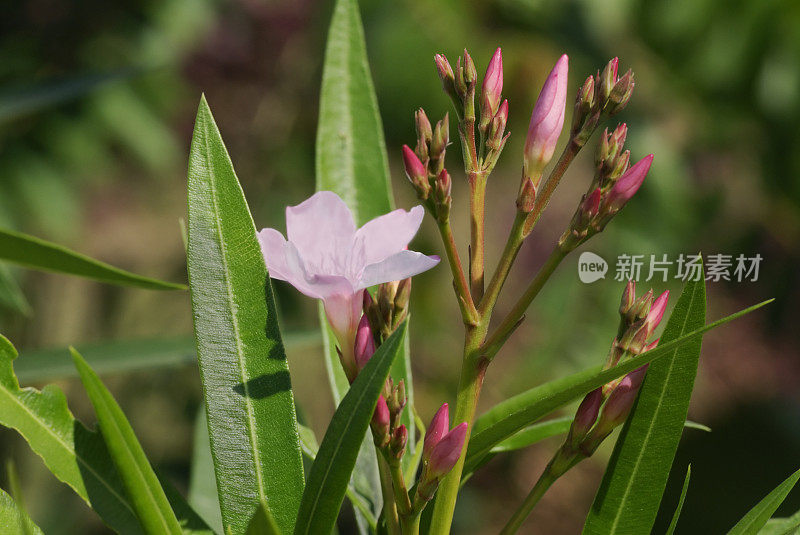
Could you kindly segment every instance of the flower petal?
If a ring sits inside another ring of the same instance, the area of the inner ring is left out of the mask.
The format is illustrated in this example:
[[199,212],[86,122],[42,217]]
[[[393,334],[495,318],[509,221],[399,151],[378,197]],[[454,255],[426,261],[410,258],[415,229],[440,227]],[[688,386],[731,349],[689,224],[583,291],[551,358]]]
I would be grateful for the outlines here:
[[289,281],[290,273],[286,260],[286,249],[287,242],[280,232],[271,228],[264,228],[257,235],[270,277],[280,280]]
[[403,250],[392,255],[380,262],[369,265],[365,268],[357,287],[366,288],[381,283],[405,279],[430,269],[439,263],[440,259],[435,256],[428,256],[413,251]]
[[309,272],[306,266],[304,259],[296,247],[292,242],[287,242],[286,249],[286,261],[288,273],[287,281],[303,294],[313,298],[325,299],[332,295],[351,295],[356,291],[350,281],[346,277],[335,275],[321,275]]
[[363,241],[365,257],[364,261],[365,265],[377,263],[396,253],[405,249],[418,230],[424,217],[424,210],[422,206],[416,206],[408,211],[399,209],[373,219],[356,231],[356,243]]
[[299,205],[286,208],[287,232],[288,240],[296,246],[302,257],[305,265],[314,271],[319,272],[319,267],[333,263],[338,265],[343,262],[338,260],[348,257],[356,229],[352,214],[343,200],[331,191],[320,191]]

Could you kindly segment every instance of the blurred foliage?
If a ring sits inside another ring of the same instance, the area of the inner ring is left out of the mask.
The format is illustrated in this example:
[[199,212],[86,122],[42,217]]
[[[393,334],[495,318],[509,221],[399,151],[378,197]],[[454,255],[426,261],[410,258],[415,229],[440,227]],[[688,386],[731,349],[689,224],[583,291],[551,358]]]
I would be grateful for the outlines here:
[[[551,64],[562,50],[570,55],[572,88],[616,54],[637,74],[633,103],[618,118],[630,125],[628,145],[635,159],[654,151],[656,160],[644,189],[608,230],[584,247],[611,261],[619,254],[758,253],[765,258],[758,283],[714,283],[709,286],[710,319],[764,298],[780,297],[767,311],[708,337],[690,417],[714,428],[712,434],[687,432],[675,471],[674,501],[689,461],[694,466],[680,533],[720,532],[796,466],[792,456],[751,453],[769,432],[769,451],[797,451],[799,362],[796,304],[800,299],[800,30],[800,4],[791,0],[588,0],[402,1],[362,0],[362,13],[399,206],[416,202],[402,177],[398,147],[413,140],[413,110],[422,105],[433,120],[450,109],[432,65],[434,52],[455,56],[466,45],[482,70],[496,46],[503,47],[512,136],[490,184],[488,212],[493,222],[486,253],[496,259],[510,224],[529,112]],[[204,91],[212,106],[259,226],[283,226],[283,206],[300,202],[314,189],[313,154],[322,53],[331,7],[329,2],[261,0],[128,0],[110,3],[93,0],[21,0],[5,7],[0,30],[0,226],[33,233],[127,269],[170,280],[182,280],[185,270],[178,218],[184,216],[186,155],[197,100]],[[105,287],[57,276],[1,269],[0,329],[22,350],[125,338],[186,335],[192,329],[187,297]],[[487,379],[483,407],[549,378],[602,360],[616,325],[615,309],[622,284],[613,281],[613,264],[606,280],[585,286],[575,276],[577,260],[569,257],[530,312],[525,324],[492,366]],[[193,419],[199,392],[196,370],[186,367],[182,373],[138,372],[112,376],[111,386],[154,459],[185,489]],[[453,402],[461,332],[445,269],[415,278],[413,356],[419,412],[425,420],[442,399]],[[499,456],[473,479],[460,504],[459,532],[481,533],[505,519],[504,503],[515,503],[525,494],[553,447],[546,442],[516,457]],[[77,532],[103,531],[88,511],[70,498],[9,432],[0,434],[0,454],[17,459],[30,513],[47,533],[62,533],[74,520]],[[570,170],[540,226],[524,249],[500,305],[501,312],[550,250],[590,177],[592,143]],[[530,524],[541,533],[578,531],[602,473],[601,454],[555,486]],[[319,352],[305,350],[290,353],[299,405],[318,433],[331,413]],[[285,285],[275,285],[284,324],[290,331],[314,326],[315,305]],[[454,177],[456,232],[464,243],[468,228],[458,146],[452,146],[447,164]],[[415,248],[438,252],[435,233],[427,221]],[[737,490],[727,504],[716,499],[720,488]],[[796,492],[778,513],[800,508]],[[722,468],[731,463],[745,464],[754,475]],[[565,495],[577,506],[562,505]]]

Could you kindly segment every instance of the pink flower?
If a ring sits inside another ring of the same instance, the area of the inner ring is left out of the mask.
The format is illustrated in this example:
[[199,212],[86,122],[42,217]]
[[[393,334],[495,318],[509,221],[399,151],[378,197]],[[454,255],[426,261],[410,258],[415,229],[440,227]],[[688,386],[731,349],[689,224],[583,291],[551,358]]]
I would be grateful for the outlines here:
[[543,169],[552,158],[564,121],[568,76],[568,55],[562,55],[553,68],[543,86],[533,110],[526,141],[524,164],[526,177],[532,177],[540,174]]
[[432,418],[424,438],[423,453],[423,460],[428,460],[433,450],[445,434],[447,434],[449,429],[449,407],[447,403],[444,403],[435,414]]
[[303,294],[323,301],[326,315],[338,340],[346,371],[355,367],[353,352],[355,334],[361,315],[364,289],[377,284],[404,279],[432,268],[439,262],[439,257],[430,257],[407,249],[408,244],[417,232],[425,213],[421,205],[407,211],[400,209],[376,218],[357,228],[350,210],[341,198],[331,191],[320,191],[297,206],[286,208],[287,240],[275,229],[267,228],[260,231],[258,237],[271,278],[287,281]]
[[467,423],[463,422],[454,428],[442,438],[433,449],[430,458],[428,466],[428,476],[434,478],[440,478],[445,475],[454,467],[461,455],[467,432]]
[[610,210],[619,210],[629,201],[638,190],[642,184],[651,166],[654,156],[650,154],[629,168],[617,181],[609,192],[606,199],[607,205]]

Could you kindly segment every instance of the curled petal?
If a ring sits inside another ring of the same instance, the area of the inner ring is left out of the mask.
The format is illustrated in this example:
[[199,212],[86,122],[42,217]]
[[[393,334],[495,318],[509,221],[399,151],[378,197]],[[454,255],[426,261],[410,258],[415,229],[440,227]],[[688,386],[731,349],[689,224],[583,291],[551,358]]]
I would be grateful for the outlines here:
[[416,206],[408,211],[399,209],[373,219],[357,230],[355,234],[355,242],[363,242],[364,254],[364,261],[366,265],[378,263],[392,255],[404,250],[417,232],[424,217],[424,210],[422,206]]
[[260,231],[257,236],[260,244],[265,263],[271,277],[279,280],[290,281],[291,276],[286,259],[286,250],[287,242],[280,232],[271,228],[265,228]]
[[380,262],[366,266],[358,284],[358,288],[366,288],[380,283],[404,279],[420,273],[432,268],[440,262],[439,257],[426,255],[413,251],[403,250],[392,255]]

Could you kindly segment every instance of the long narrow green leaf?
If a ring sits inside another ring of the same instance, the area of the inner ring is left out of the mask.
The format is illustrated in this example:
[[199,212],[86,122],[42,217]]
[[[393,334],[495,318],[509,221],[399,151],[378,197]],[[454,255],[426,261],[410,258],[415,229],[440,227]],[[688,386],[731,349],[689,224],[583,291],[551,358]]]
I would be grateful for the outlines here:
[[14,499],[0,488],[0,533],[11,535],[40,535],[43,533],[39,527],[34,524],[25,511],[20,509]]
[[[175,367],[197,363],[195,339],[190,336],[177,336],[179,337],[130,340],[121,340],[82,345],[77,347],[86,360],[99,375],[165,367]],[[77,372],[68,359],[63,358],[67,351],[64,347],[52,348],[24,351],[16,364],[16,374],[21,381],[26,382],[50,380],[76,376]],[[289,333],[283,337],[287,352],[298,351],[316,347],[320,344],[320,336],[318,331]]]
[[190,476],[188,500],[191,505],[203,519],[219,533],[223,533],[222,521],[216,479],[214,473],[214,464],[210,446],[207,419],[204,407],[200,407],[195,422],[193,452]]
[[162,281],[142,276],[123,270],[39,238],[6,229],[0,229],[0,259],[29,268],[88,278],[106,283],[156,290],[180,290],[187,289],[185,285]]
[[688,465],[687,471],[677,506],[674,513],[665,535],[673,535],[680,517],[690,481],[691,471],[691,465]]
[[316,167],[317,189],[334,191],[344,200],[353,212],[357,223],[361,224],[391,210],[393,206],[383,129],[368,64],[360,15],[356,0],[337,0],[329,32],[324,62],[316,146]]
[[[369,66],[357,0],[337,0],[329,30],[324,62],[316,146],[316,176],[317,190],[333,190],[347,203],[359,225],[390,211],[394,207],[383,129]],[[374,514],[378,513],[381,505],[379,477],[370,438],[366,437],[352,475],[352,483],[359,493],[374,497]],[[395,381],[404,380],[406,385],[407,407],[401,418],[409,432],[407,451],[413,452],[416,446],[416,434],[412,416],[414,403],[409,351],[406,347],[406,353],[395,361],[390,373]],[[340,368],[335,348],[329,335],[324,315],[320,314],[323,333],[330,340],[325,346],[326,365],[337,406],[349,386]],[[413,456],[409,455],[403,461],[406,469]]]
[[406,329],[404,322],[378,349],[356,379],[340,404],[329,425],[311,469],[299,512],[295,535],[328,534],[334,527],[363,438],[367,430],[379,395],[383,387],[393,361],[402,350],[402,342]]
[[800,478],[800,469],[786,479],[756,505],[728,532],[728,535],[757,535],[784,500]]
[[[702,341],[699,337],[675,349],[649,366],[636,403],[622,430],[586,521],[584,534],[646,533],[651,530],[657,514],[686,418],[699,360]],[[705,280],[688,282],[674,308],[661,338],[664,343],[677,340],[705,324]]]
[[612,368],[603,371],[601,367],[591,368],[561,379],[555,380],[522,393],[496,405],[477,419],[468,449],[465,470],[469,469],[485,455],[497,444],[548,414],[594,389],[643,365],[671,354],[675,349],[700,337],[708,331],[758,309],[773,300],[768,300],[740,311],[695,330],[678,339],[667,342],[650,351],[627,360]]
[[0,306],[25,316],[29,316],[31,312],[31,307],[17,282],[6,264],[0,264]]
[[[360,513],[370,529],[374,530],[377,526],[377,522],[372,512],[371,502],[365,497],[358,493],[353,487],[351,477],[351,483],[347,486],[346,495],[358,512]],[[313,430],[300,424],[299,431],[303,453],[311,461],[315,461],[319,446]]]
[[[63,392],[54,385],[48,385],[41,392],[29,387],[21,390],[12,365],[18,354],[11,343],[0,335],[0,425],[14,429],[28,442],[32,450],[40,456],[50,471],[60,480],[69,486],[93,508],[107,525],[122,535],[139,535],[143,533],[103,439],[99,434],[88,430],[74,418],[68,408]],[[178,494],[169,494],[169,498],[187,533],[209,533],[208,529]]]
[[198,357],[204,389],[211,444],[224,527],[235,535],[245,532],[252,514],[262,501],[267,502],[282,532],[290,532],[293,528],[304,485],[302,461],[293,396],[288,367],[280,335],[272,290],[256,235],[255,227],[235,172],[207,103],[203,97],[199,106],[191,149],[188,186],[189,196],[188,221],[189,225],[188,266]]
[[155,535],[168,533],[178,535],[182,534],[180,525],[152,468],[125,415],[110,393],[79,353],[72,348],[72,356],[84,387],[93,406],[98,419],[100,429],[116,467],[121,476],[134,510],[147,533]]

